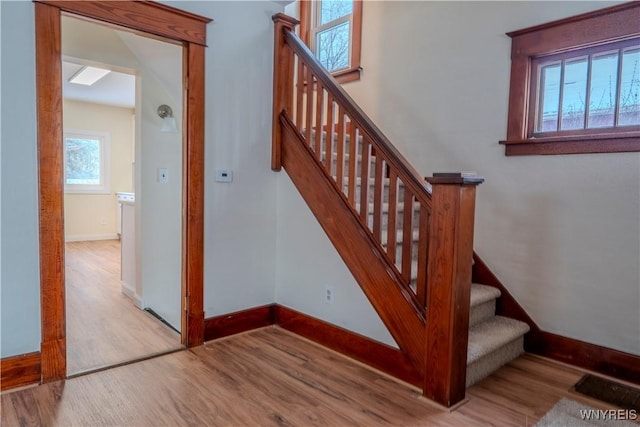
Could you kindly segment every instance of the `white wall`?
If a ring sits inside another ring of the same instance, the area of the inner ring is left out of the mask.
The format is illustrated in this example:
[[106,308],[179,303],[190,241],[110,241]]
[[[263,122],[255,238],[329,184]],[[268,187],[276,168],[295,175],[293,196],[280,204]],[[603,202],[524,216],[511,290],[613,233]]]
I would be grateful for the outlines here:
[[[163,121],[157,114],[157,107],[162,104],[167,104],[171,107],[178,122],[179,131],[183,129],[180,119],[182,115],[182,99],[171,99],[164,85],[153,77],[144,63],[140,68],[141,80],[141,143],[136,148],[136,233],[137,241],[136,250],[140,268],[137,269],[138,282],[142,287],[141,292],[143,308],[151,308],[179,331],[181,327],[182,235],[182,132],[170,133],[159,132]],[[182,47],[164,43],[167,55],[175,63],[182,64]],[[158,176],[158,168],[167,168],[169,183],[159,183]],[[172,86],[181,87],[181,74],[177,74]],[[163,70],[155,70],[161,74]]]
[[[510,40],[504,33],[610,5],[602,2],[366,2],[363,11],[362,80],[345,85],[346,89],[424,176],[441,171],[476,170],[487,179],[477,194],[476,250],[543,330],[640,355],[640,157],[639,153],[506,157],[498,141],[505,138],[510,67]],[[310,265],[306,273],[314,281],[298,292],[314,293],[331,275],[323,271],[323,260],[333,258],[329,247],[324,257],[313,254],[318,262]],[[281,260],[279,267],[284,276],[293,267]],[[337,323],[344,320],[332,313],[322,317]],[[321,311],[320,298],[315,304],[306,310]],[[355,311],[349,322],[365,314]],[[299,228],[313,227],[310,220]],[[299,245],[307,238],[301,235]]]
[[132,163],[133,159],[133,109],[68,100],[63,102],[63,129],[81,130],[99,132],[108,132],[110,136],[110,194],[82,194],[66,193],[64,197],[65,219],[65,240],[90,240],[102,238],[115,238],[117,233],[116,221],[117,207],[116,192],[129,192],[133,191]]
[[2,85],[1,100],[2,108],[1,151],[2,247],[1,284],[0,353],[1,357],[40,350],[40,319],[37,170],[35,103],[35,58],[33,52],[35,42],[33,2],[8,2],[2,1],[0,5],[2,11],[0,29],[2,65],[1,74]]
[[[208,26],[206,97],[205,154],[206,166],[205,181],[205,315],[209,317],[273,302],[276,258],[276,190],[277,174],[270,170],[272,82],[273,58],[273,31],[272,14],[283,11],[281,5],[265,1],[248,2],[242,1],[181,2],[169,3],[211,18],[215,21]],[[215,183],[215,168],[233,169],[233,183]]]
[[[277,267],[275,301],[280,304],[347,329],[395,346],[395,342],[358,285],[283,168],[278,181]],[[333,300],[331,304],[325,302],[325,285],[333,286]]]

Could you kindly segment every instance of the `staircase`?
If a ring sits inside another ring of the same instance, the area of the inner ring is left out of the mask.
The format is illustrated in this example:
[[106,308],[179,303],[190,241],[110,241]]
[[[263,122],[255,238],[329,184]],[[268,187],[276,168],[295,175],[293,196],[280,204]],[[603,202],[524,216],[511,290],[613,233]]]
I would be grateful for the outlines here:
[[[472,282],[470,297],[469,332],[467,355],[466,386],[470,386],[486,377],[501,367],[524,353],[523,344],[523,337],[529,330],[529,326],[525,323],[517,320],[495,315],[496,301],[502,293],[497,288]],[[345,197],[348,197],[349,185],[349,168],[350,136],[346,136],[343,146],[344,151],[343,164],[339,167],[336,135],[327,157],[327,131],[321,133],[320,161],[327,167],[329,156],[331,165],[330,170],[335,172],[339,169],[344,173],[342,190]],[[411,288],[416,292],[417,272],[417,261],[419,229],[418,227],[419,211],[414,208],[412,222],[414,226],[410,238],[412,243],[411,274]],[[382,238],[381,247],[388,248],[387,242],[389,219],[389,193],[390,178],[383,179],[381,231]],[[355,200],[361,200],[362,194],[362,155],[358,155],[355,165],[356,184],[354,190]],[[368,228],[373,229],[374,193],[374,178],[370,172],[369,188],[367,194],[369,204],[367,222]],[[396,265],[400,270],[402,263],[402,246],[404,235],[402,231],[397,231],[396,236]],[[402,219],[404,215],[404,204],[398,203],[397,210],[398,216],[396,229],[402,230]],[[397,189],[397,196],[400,201],[404,199],[404,185],[400,184]],[[375,155],[371,155],[368,170],[374,172],[376,161]],[[311,139],[315,141],[316,131],[311,129]],[[356,210],[360,211],[360,204],[356,202]],[[337,176],[331,177],[337,181]]]
[[472,282],[473,233],[476,187],[484,180],[470,173],[435,174],[425,181],[326,71],[293,31],[298,22],[284,14],[274,15],[275,29],[274,112],[272,156],[272,170],[284,168],[385,325],[421,379],[425,396],[449,408],[464,398],[465,388],[485,377],[523,352],[523,336],[528,330],[527,324],[495,315],[496,299],[500,297],[500,290]]
[[494,287],[478,284],[472,284],[471,295],[470,325],[467,354],[466,386],[468,387],[483,379],[501,367],[524,353],[523,344],[524,335],[529,331],[529,325],[517,320],[495,315],[496,299],[500,297],[500,291]]

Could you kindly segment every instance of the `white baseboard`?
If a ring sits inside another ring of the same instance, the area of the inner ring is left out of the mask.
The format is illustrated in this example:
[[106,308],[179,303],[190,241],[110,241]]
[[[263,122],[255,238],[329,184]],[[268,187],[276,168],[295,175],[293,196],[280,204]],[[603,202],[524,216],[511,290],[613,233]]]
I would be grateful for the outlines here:
[[117,233],[112,233],[108,234],[78,235],[65,236],[65,242],[87,241],[104,240],[117,240],[119,237]]
[[142,301],[139,295],[136,294],[132,287],[131,287],[123,281],[121,281],[121,292],[126,296],[131,299],[136,307],[142,309]]

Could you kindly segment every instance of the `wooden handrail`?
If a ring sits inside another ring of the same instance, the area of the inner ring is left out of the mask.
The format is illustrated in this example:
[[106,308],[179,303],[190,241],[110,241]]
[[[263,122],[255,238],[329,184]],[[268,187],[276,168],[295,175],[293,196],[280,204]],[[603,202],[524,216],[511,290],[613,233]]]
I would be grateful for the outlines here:
[[380,151],[387,162],[398,171],[398,175],[417,197],[419,202],[430,206],[431,202],[429,190],[420,174],[410,164],[366,114],[360,109],[356,103],[322,65],[311,51],[295,33],[284,28],[284,37],[287,44],[298,56],[307,68],[312,70],[313,74],[321,83],[325,90],[329,92],[336,102],[344,108],[350,117],[364,133],[367,138],[373,143],[376,149]]

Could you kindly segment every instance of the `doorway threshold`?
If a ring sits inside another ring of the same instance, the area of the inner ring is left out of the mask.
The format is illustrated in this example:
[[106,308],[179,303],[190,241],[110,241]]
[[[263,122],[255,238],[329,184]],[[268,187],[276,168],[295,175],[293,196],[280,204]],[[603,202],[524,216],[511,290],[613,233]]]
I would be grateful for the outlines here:
[[187,349],[184,345],[179,348],[171,349],[164,351],[153,353],[149,355],[122,362],[111,364],[96,368],[89,369],[87,370],[72,374],[66,376],[66,379],[71,379],[107,370],[124,366],[167,355],[183,351]]

